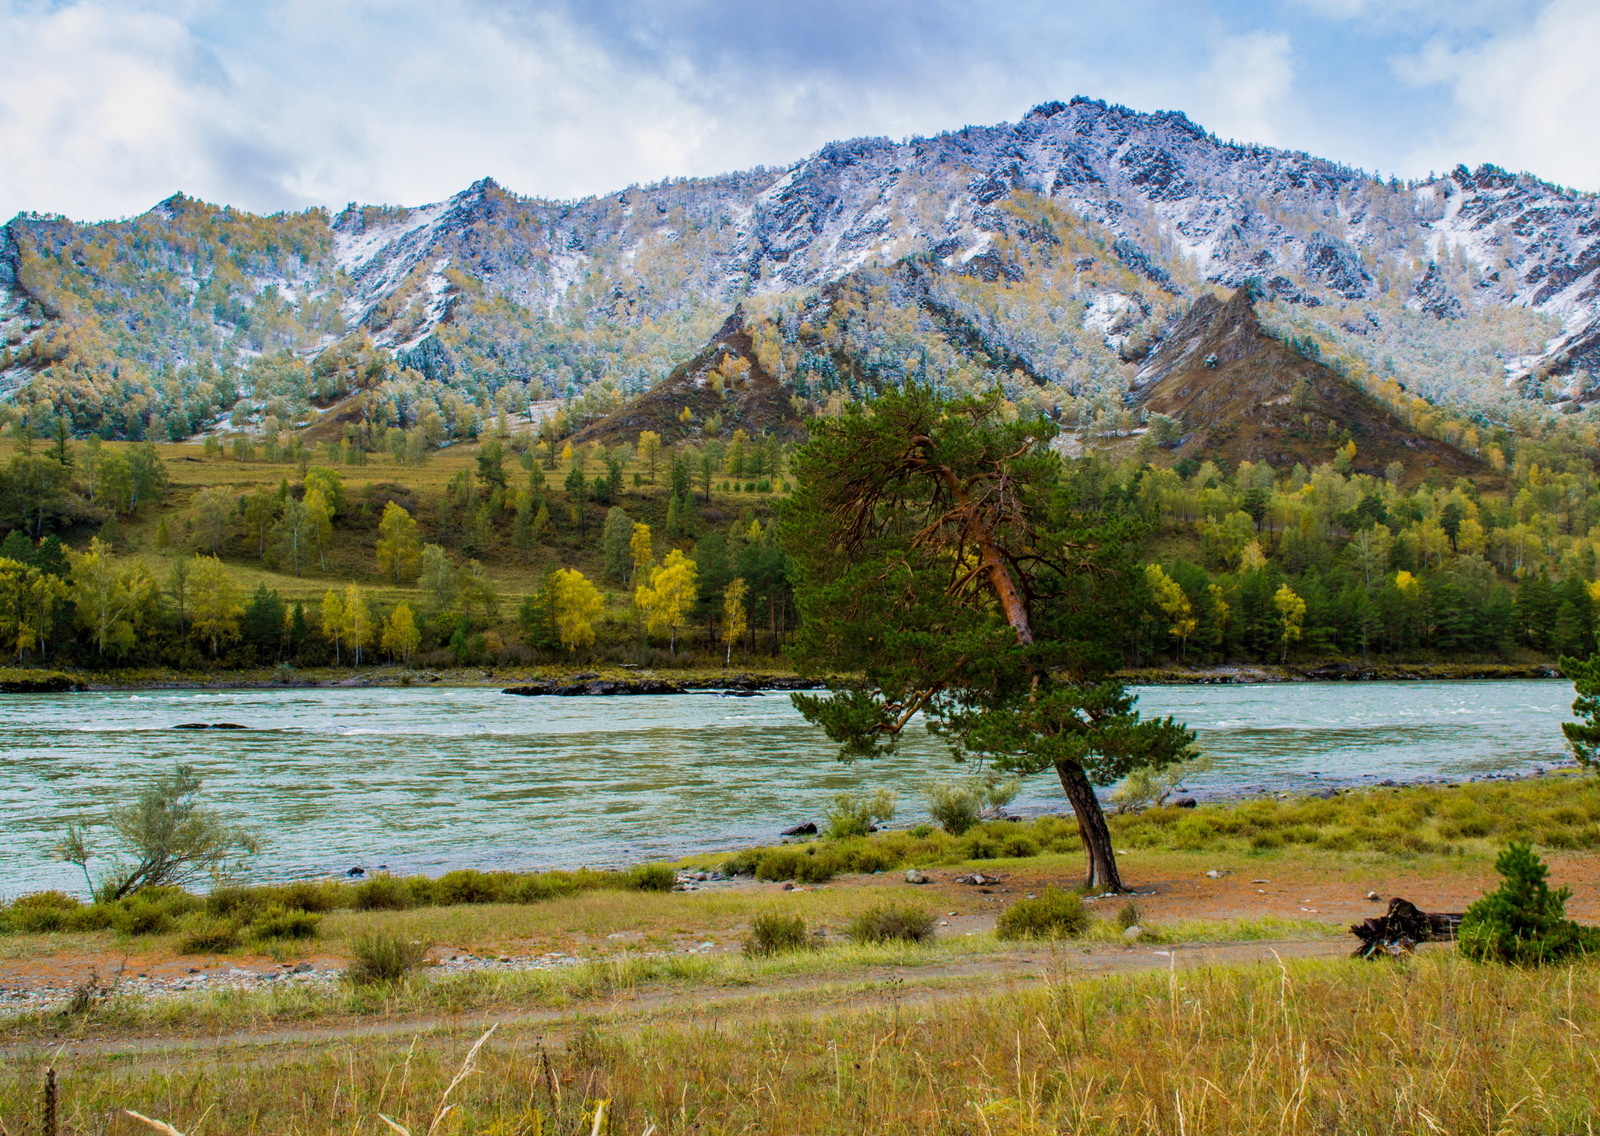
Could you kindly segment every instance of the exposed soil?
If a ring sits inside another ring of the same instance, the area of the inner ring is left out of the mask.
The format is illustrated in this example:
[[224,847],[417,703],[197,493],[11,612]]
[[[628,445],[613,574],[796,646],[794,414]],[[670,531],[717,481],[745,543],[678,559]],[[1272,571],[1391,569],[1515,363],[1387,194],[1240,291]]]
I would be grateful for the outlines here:
[[[1129,900],[1138,905],[1144,923],[1161,929],[1189,920],[1218,921],[1273,919],[1327,925],[1329,938],[1229,943],[1067,944],[1062,949],[1074,969],[1097,974],[1125,968],[1170,965],[1172,951],[1194,960],[1226,961],[1272,953],[1326,956],[1347,955],[1356,941],[1337,933],[1356,921],[1381,913],[1390,896],[1403,896],[1429,911],[1460,911],[1497,881],[1490,865],[1464,863],[1459,870],[1431,873],[1395,864],[1320,866],[1218,854],[1213,870],[1221,875],[1141,876],[1136,867],[1127,871],[1135,894],[1090,898],[1090,907],[1108,919]],[[288,964],[264,955],[182,956],[101,949],[63,950],[50,956],[0,960],[0,1000],[33,1002],[46,991],[59,995],[94,975],[103,980],[120,975],[127,988],[159,993],[219,985],[257,985],[267,982],[331,982],[345,960],[328,949],[313,949]],[[959,883],[971,870],[926,870],[927,885],[903,884],[907,897],[928,905],[938,913],[940,938],[988,932],[1004,907],[1051,884],[1072,884],[1058,872],[1010,868],[983,871],[983,884]],[[470,954],[459,947],[437,946],[432,959],[445,970],[545,968],[577,964],[589,956],[639,950],[638,936],[623,930],[598,943],[573,939],[508,940]],[[1580,921],[1600,921],[1600,853],[1550,854],[1551,881],[1574,891],[1567,911]],[[1003,948],[971,961],[939,962],[916,968],[919,983],[984,973],[1025,973],[1042,947]],[[737,937],[685,927],[665,954],[724,954],[738,951]],[[793,886],[743,880],[707,885],[703,889],[781,893]],[[842,876],[824,887],[881,886],[894,876]]]
[[1469,476],[1486,485],[1498,479],[1485,465],[1458,449],[1410,430],[1394,413],[1352,382],[1318,361],[1306,358],[1266,332],[1257,319],[1248,291],[1240,289],[1225,304],[1209,294],[1198,299],[1141,372],[1142,400],[1145,409],[1177,418],[1185,431],[1177,455],[1226,460],[1231,468],[1244,460],[1268,462],[1281,469],[1300,462],[1308,467],[1331,460],[1346,430],[1356,444],[1355,469],[1381,476],[1389,463],[1398,461],[1405,469],[1405,482],[1412,485],[1435,472],[1446,479]]
[[[803,419],[791,400],[792,390],[763,369],[744,321],[743,308],[737,307],[700,353],[674,369],[664,380],[604,418],[583,428],[573,436],[573,442],[636,442],[641,431],[655,431],[666,445],[673,445],[701,429],[707,418],[720,417],[723,437],[741,429],[753,438],[768,434],[786,441],[804,437]],[[681,417],[686,409],[691,417]]]

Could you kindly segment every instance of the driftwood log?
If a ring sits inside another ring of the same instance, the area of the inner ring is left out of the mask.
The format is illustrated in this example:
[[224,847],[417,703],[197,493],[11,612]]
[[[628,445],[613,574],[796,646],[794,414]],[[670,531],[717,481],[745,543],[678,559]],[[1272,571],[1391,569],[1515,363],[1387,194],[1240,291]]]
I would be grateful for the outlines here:
[[1462,917],[1460,913],[1426,913],[1407,900],[1396,897],[1391,900],[1385,915],[1351,925],[1350,931],[1361,940],[1361,945],[1352,953],[1355,958],[1394,957],[1412,953],[1416,945],[1422,942],[1455,940]]

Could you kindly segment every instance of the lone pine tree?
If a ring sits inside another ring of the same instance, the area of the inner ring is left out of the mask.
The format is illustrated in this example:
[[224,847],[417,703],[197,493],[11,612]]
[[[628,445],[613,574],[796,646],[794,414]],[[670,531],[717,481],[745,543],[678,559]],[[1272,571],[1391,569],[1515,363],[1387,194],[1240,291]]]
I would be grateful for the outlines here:
[[793,655],[802,668],[860,675],[831,683],[828,695],[794,695],[795,706],[841,745],[841,758],[884,754],[919,711],[959,758],[981,757],[997,770],[1024,774],[1054,769],[1076,816],[1087,859],[1086,884],[1093,889],[1124,890],[1095,789],[1140,768],[1159,769],[1187,756],[1195,735],[1173,718],[1142,720],[1129,693],[1110,676],[1119,661],[1116,649],[1134,591],[1131,546],[1138,533],[1128,519],[1093,516],[1075,508],[1061,459],[1049,446],[1056,428],[1042,417],[1010,421],[998,396],[948,401],[914,384],[833,419],[819,419],[791,464],[800,484],[782,519],[781,539],[794,564],[797,605],[804,616]]

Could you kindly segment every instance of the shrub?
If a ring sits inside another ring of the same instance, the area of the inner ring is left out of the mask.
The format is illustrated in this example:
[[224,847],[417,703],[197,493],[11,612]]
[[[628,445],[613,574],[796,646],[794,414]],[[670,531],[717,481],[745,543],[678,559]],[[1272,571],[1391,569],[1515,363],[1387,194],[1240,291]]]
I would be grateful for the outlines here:
[[851,871],[866,873],[886,871],[896,867],[903,859],[896,851],[878,842],[863,840],[852,847],[841,850],[841,857],[846,868]]
[[5,913],[5,922],[14,933],[47,933],[65,929],[70,925],[71,916],[83,906],[77,898],[59,891],[46,891],[23,896],[14,901]]
[[1178,848],[1198,850],[1206,848],[1217,835],[1217,829],[1211,816],[1202,814],[1186,817],[1173,826],[1171,836],[1174,843]]
[[971,781],[940,780],[932,783],[924,788],[924,796],[929,814],[944,831],[959,837],[975,826],[981,818],[982,802],[980,795]]
[[813,844],[802,848],[783,847],[767,850],[756,863],[754,875],[761,880],[792,880],[805,883],[820,883],[830,879],[844,869],[844,864],[837,852],[831,849],[819,849]]
[[628,884],[633,890],[662,892],[671,891],[677,884],[677,873],[667,864],[644,864],[635,866],[628,874]]
[[176,887],[149,887],[113,903],[101,905],[106,909],[109,925],[121,933],[128,935],[162,934],[172,931],[180,918],[201,908],[202,904],[197,898]]
[[947,832],[953,835],[962,835],[983,819],[999,817],[1021,790],[1021,782],[1017,779],[1002,779],[993,773],[982,777],[935,781],[924,788],[924,795],[930,816]]
[[1475,901],[1465,913],[1458,934],[1458,950],[1471,959],[1523,965],[1537,965],[1600,950],[1600,931],[1565,918],[1565,904],[1571,893],[1569,888],[1552,891],[1547,884],[1548,869],[1526,842],[1512,842],[1496,859],[1495,867],[1504,879],[1499,888]]
[[291,910],[319,913],[331,912],[342,905],[344,886],[332,881],[297,881],[279,889],[282,905]]
[[515,891],[515,901],[522,903],[531,903],[567,897],[578,893],[581,889],[577,880],[567,873],[557,872],[549,872],[522,877]]
[[290,910],[275,904],[268,906],[252,923],[249,930],[256,939],[308,939],[316,936],[322,915],[300,910]]
[[857,915],[848,925],[846,933],[854,943],[867,944],[900,941],[912,943],[923,943],[933,939],[935,922],[933,914],[924,908],[889,903],[874,906]]
[[840,793],[835,795],[829,808],[825,810],[826,834],[831,839],[841,839],[864,835],[873,828],[873,822],[886,822],[894,818],[896,807],[895,793],[885,789],[879,789],[870,794]]
[[400,982],[424,963],[430,945],[389,934],[378,933],[356,939],[352,944],[352,960],[346,972],[347,979],[358,985],[367,985]]
[[421,875],[406,877],[401,877],[400,881],[406,890],[410,906],[414,908],[440,904],[438,881]]
[[413,891],[404,880],[385,874],[378,874],[358,885],[354,888],[354,907],[359,910],[405,910],[414,906]]
[[745,954],[751,956],[769,956],[801,950],[811,946],[804,919],[798,915],[782,915],[775,913],[764,913],[756,916],[752,922],[750,933],[744,941],[743,948]]
[[[495,902],[502,895],[501,876],[472,869],[450,871],[433,883],[430,889],[434,902],[443,905],[477,904]],[[407,884],[416,890],[413,880],[406,880]]]
[[793,879],[797,873],[799,864],[803,854],[798,848],[781,847],[768,850],[756,860],[752,874],[759,880],[772,881]]
[[1027,835],[1018,833],[1005,837],[1001,842],[1000,849],[1003,856],[1013,858],[1030,858],[1038,855],[1040,850],[1037,842]]
[[1005,910],[996,922],[996,937],[1005,940],[1060,938],[1080,935],[1088,926],[1088,916],[1078,895],[1052,886],[1046,888],[1037,898],[1021,900]]
[[1135,903],[1128,900],[1119,910],[1115,918],[1115,924],[1119,930],[1126,930],[1130,927],[1143,924],[1143,913]]
[[115,870],[95,884],[89,878],[88,863],[94,853],[88,828],[80,822],[71,823],[54,851],[56,859],[79,866],[96,896],[112,902],[149,888],[179,886],[211,876],[226,875],[240,859],[258,851],[258,838],[248,830],[227,824],[220,814],[200,803],[201,782],[189,765],[179,764],[172,774],[155,778],[132,800],[113,807],[108,814],[109,827],[124,856]]
[[822,883],[832,878],[845,868],[838,854],[831,850],[818,851],[814,848],[807,848],[807,854],[801,857],[795,869],[793,878],[800,883]]
[[240,887],[217,887],[204,898],[204,909],[208,915],[219,918],[233,918],[246,921],[264,906],[259,890]]
[[767,850],[758,848],[744,850],[735,854],[724,861],[720,867],[721,872],[729,877],[744,876],[755,876],[761,859],[767,854]]
[[239,927],[234,921],[204,914],[189,927],[178,940],[176,948],[178,953],[183,955],[223,953],[236,949],[242,943]]
[[990,833],[982,830],[974,830],[963,837],[961,847],[963,858],[973,860],[997,859],[1002,853],[1001,842]]
[[1211,770],[1213,761],[1191,746],[1185,757],[1160,769],[1138,768],[1129,773],[1109,795],[1119,814],[1134,811],[1153,805],[1162,807],[1173,794],[1182,790],[1184,781],[1189,777]]

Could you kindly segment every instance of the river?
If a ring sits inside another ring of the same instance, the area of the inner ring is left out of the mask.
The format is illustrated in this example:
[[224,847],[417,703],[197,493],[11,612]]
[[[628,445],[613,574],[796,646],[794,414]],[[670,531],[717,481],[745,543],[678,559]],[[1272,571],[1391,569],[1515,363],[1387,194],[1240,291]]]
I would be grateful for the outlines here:
[[[82,891],[82,875],[49,857],[64,819],[97,816],[148,778],[187,761],[203,776],[206,800],[260,830],[268,838],[256,868],[265,879],[340,873],[353,866],[436,873],[455,867],[514,868],[600,866],[772,840],[781,827],[817,817],[833,791],[887,786],[900,792],[902,823],[921,816],[919,786],[957,771],[940,745],[918,728],[894,757],[841,765],[828,741],[799,717],[784,694],[523,698],[480,689],[369,688],[88,693],[5,697],[0,703],[0,896],[55,886]],[[1560,679],[1510,681],[1172,686],[1140,688],[1140,707],[1148,714],[1172,714],[1195,728],[1216,766],[1193,786],[1200,797],[1372,783],[1520,773],[1567,759],[1558,723],[1568,719],[1573,687]],[[1031,778],[1016,808],[1025,814],[1066,808],[1053,776]],[[194,721],[238,723],[244,731],[179,731],[173,726]]]

